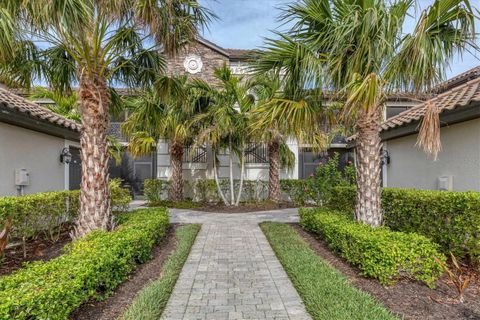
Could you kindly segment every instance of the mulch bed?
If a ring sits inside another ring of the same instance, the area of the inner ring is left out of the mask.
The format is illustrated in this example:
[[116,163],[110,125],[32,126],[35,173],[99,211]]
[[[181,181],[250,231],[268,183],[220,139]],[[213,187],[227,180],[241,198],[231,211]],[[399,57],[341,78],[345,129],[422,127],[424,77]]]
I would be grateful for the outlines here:
[[129,279],[120,285],[115,291],[113,295],[102,301],[91,301],[84,304],[70,315],[70,319],[81,320],[89,320],[93,319],[106,320],[116,319],[120,317],[131,303],[139,291],[151,282],[158,279],[161,275],[163,263],[169,255],[175,248],[175,230],[179,225],[172,224],[168,232],[161,242],[155,246],[152,252],[152,260],[139,266]]
[[217,213],[241,213],[250,212],[265,211],[282,209],[289,208],[294,208],[298,207],[291,203],[287,202],[280,203],[266,202],[260,202],[258,203],[251,203],[239,204],[239,206],[226,206],[223,204],[208,204],[201,207],[192,209],[192,210],[208,212]]
[[404,319],[420,319],[424,320],[437,319],[455,320],[474,319],[480,319],[480,273],[476,272],[474,280],[465,293],[465,301],[464,304],[457,302],[455,289],[448,284],[449,280],[446,276],[438,281],[434,291],[423,284],[406,279],[400,281],[395,285],[388,287],[382,286],[377,280],[365,278],[359,275],[359,270],[353,267],[335,254],[329,249],[325,242],[314,235],[305,231],[298,224],[292,224],[298,233],[309,243],[311,248],[325,261],[338,270],[347,277],[352,285],[368,293],[382,303],[390,310]]
[[71,242],[70,231],[70,227],[63,229],[57,241],[53,242],[49,237],[44,236],[33,239],[26,242],[25,250],[26,252],[26,257],[24,257],[24,252],[23,245],[17,241],[14,246],[7,249],[3,258],[0,264],[0,276],[9,274],[16,270],[21,268],[24,263],[39,260],[47,261],[56,257],[62,254],[63,247],[68,243]]

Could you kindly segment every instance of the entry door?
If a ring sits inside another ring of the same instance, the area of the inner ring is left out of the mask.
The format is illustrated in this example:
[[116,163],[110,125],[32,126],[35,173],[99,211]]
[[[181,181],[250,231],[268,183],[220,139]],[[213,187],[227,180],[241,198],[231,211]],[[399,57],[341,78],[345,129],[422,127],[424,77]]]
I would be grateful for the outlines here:
[[80,189],[81,179],[81,162],[80,149],[75,147],[69,147],[69,152],[71,153],[72,157],[71,161],[69,165],[69,190],[75,190]]

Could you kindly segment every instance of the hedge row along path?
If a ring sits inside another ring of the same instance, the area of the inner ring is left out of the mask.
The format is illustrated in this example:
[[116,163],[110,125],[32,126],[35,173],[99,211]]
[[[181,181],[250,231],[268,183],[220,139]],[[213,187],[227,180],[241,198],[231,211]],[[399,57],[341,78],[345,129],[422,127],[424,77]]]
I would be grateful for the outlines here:
[[214,214],[195,211],[170,209],[171,222],[188,223],[202,223],[202,227],[173,291],[161,319],[177,320],[178,319],[293,319],[297,320],[310,319],[300,298],[257,223],[262,221],[297,222],[298,218],[295,209],[289,210],[239,214]]

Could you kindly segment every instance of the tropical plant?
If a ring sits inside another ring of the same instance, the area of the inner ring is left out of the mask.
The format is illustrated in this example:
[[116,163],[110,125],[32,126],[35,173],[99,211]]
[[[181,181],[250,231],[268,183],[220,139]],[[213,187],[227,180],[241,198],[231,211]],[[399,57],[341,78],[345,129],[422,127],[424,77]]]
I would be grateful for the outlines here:
[[[260,73],[273,70],[284,77],[286,82],[285,89],[301,92],[307,88],[316,88],[329,98],[344,102],[342,117],[345,123],[354,123],[356,131],[357,198],[355,212],[356,220],[375,226],[382,225],[382,214],[380,198],[380,154],[381,140],[379,134],[383,111],[387,95],[395,90],[416,93],[429,90],[443,79],[454,54],[461,53],[470,48],[478,49],[475,44],[474,14],[469,0],[437,0],[420,12],[414,30],[410,33],[404,34],[404,22],[410,11],[415,9],[417,2],[413,0],[397,0],[389,2],[384,0],[303,0],[286,6],[280,19],[292,26],[286,34],[280,34],[277,40],[267,40],[264,50],[258,53],[258,62],[253,68]],[[422,134],[422,145],[435,155],[439,145],[434,134]],[[438,124],[434,117],[426,117],[423,121],[425,128]],[[422,129],[434,133],[439,131]],[[431,107],[431,112],[435,112],[436,108]]]
[[[196,117],[193,122],[201,128],[197,139],[196,144],[203,144],[208,143],[212,146],[213,158],[214,176],[219,194],[221,198],[226,205],[238,205],[240,201],[243,187],[245,160],[245,150],[250,137],[247,128],[247,114],[254,104],[254,99],[248,93],[248,84],[244,82],[242,77],[235,76],[225,63],[221,68],[216,68],[214,71],[215,84],[209,84],[203,80],[199,79],[193,80],[192,87],[202,96],[208,100],[208,108],[206,112]],[[218,156],[221,150],[228,150],[229,170],[230,199],[228,201],[221,187],[217,172],[218,162]],[[234,171],[234,156],[236,155],[240,163],[240,181],[238,194],[235,194],[233,171]]]
[[[2,79],[6,77],[25,86],[30,86],[34,80],[41,78],[53,88],[62,92],[71,92],[72,85],[78,84],[77,92],[82,122],[81,140],[82,176],[80,203],[80,214],[73,236],[80,237],[95,229],[109,229],[112,225],[112,220],[108,186],[107,130],[109,123],[109,110],[115,97],[109,89],[108,85],[120,83],[133,88],[151,84],[158,74],[163,73],[164,61],[159,54],[160,48],[167,54],[176,52],[181,44],[191,40],[197,35],[197,28],[203,26],[208,20],[208,12],[194,0],[150,1],[120,0],[108,0],[104,1],[84,0],[61,1],[41,0],[12,1],[2,0],[0,4],[0,75]],[[149,39],[153,37],[155,44],[152,48]],[[43,46],[36,46],[36,41],[41,41]]]
[[462,267],[456,258],[454,254],[450,252],[450,256],[452,268],[449,267],[446,262],[439,259],[435,257],[436,263],[447,273],[448,277],[454,286],[457,292],[457,297],[460,303],[464,303],[464,294],[466,290],[469,286],[473,277],[472,275],[465,275]]
[[259,100],[256,107],[251,110],[250,128],[257,140],[268,143],[269,173],[269,199],[278,203],[281,199],[280,170],[282,162],[290,162],[284,160],[288,154],[287,140],[296,138],[299,144],[309,143],[316,150],[323,150],[327,144],[327,138],[323,131],[322,125],[326,119],[326,115],[319,102],[314,100],[315,97],[306,91],[302,92],[302,98],[298,94],[291,94],[283,88],[281,78],[278,74],[271,73],[260,76],[253,80],[252,90]]
[[41,87],[36,87],[30,95],[29,98],[33,100],[40,99],[47,99],[53,102],[45,105],[50,110],[65,117],[65,118],[73,120],[77,122],[81,122],[79,106],[78,105],[78,98],[74,91],[70,94],[64,92],[56,91]]
[[169,77],[161,76],[156,81],[153,89],[146,90],[130,101],[131,114],[122,126],[122,131],[129,139],[129,150],[133,157],[150,154],[155,149],[160,139],[169,139],[169,149],[172,172],[169,193],[170,201],[183,201],[183,191],[184,187],[182,169],[185,147],[192,144],[196,129],[191,120],[197,113],[203,112],[201,104],[197,103],[194,96],[190,93],[191,89],[188,84],[186,76]]

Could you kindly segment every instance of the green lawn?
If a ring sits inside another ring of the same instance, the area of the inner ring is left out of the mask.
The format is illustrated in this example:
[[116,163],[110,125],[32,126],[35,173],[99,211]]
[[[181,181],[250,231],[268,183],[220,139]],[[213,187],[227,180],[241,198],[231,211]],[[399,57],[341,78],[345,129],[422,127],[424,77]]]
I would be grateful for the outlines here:
[[175,251],[168,257],[163,266],[161,278],[153,282],[141,290],[126,311],[123,317],[124,320],[136,320],[141,319],[143,320],[158,319],[165,307],[192,246],[197,235],[200,229],[200,225],[194,224],[179,227],[176,231],[176,238],[177,242]]
[[261,227],[277,256],[305,304],[308,311],[314,320],[335,320],[356,319],[360,320],[397,319],[369,295],[351,286],[346,278],[338,271],[324,262],[309,246],[291,226],[278,223],[262,223]]

